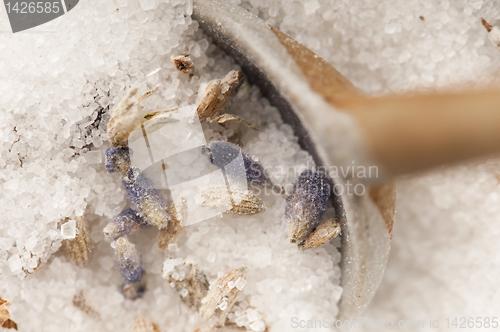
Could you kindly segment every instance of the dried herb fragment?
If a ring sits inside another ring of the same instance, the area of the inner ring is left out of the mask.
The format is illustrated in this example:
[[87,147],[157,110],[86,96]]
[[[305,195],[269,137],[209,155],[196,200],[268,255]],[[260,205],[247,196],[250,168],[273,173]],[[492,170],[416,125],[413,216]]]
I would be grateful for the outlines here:
[[497,27],[490,24],[483,18],[481,18],[482,23],[488,32],[488,37],[491,43],[495,46],[500,50],[500,28]]
[[118,172],[117,171],[123,175],[125,175],[130,168],[130,158],[131,150],[127,147],[111,147],[106,150],[105,157],[105,166],[108,173]]
[[204,272],[194,263],[188,263],[179,259],[172,259],[166,261],[164,264],[164,272],[163,276],[180,296],[182,301],[192,308],[199,309],[202,304],[202,299],[206,296],[209,289],[209,282]]
[[244,124],[250,128],[256,130],[260,130],[252,124],[246,120],[236,115],[228,114],[223,114],[218,116],[211,120],[210,119],[210,123],[217,121],[219,123],[224,123],[228,121],[236,121],[241,123]]
[[481,21],[483,25],[489,33],[490,32],[491,32],[493,28],[493,26],[487,22],[484,18],[481,18]]
[[[202,153],[208,157],[211,163],[223,170],[226,175],[236,180],[240,180],[243,176],[249,185],[267,185],[280,192],[284,190],[280,187],[273,184],[268,174],[261,163],[253,156],[242,150],[238,145],[222,141],[211,141],[209,146],[204,148]],[[242,174],[242,169],[244,169],[245,174]]]
[[143,296],[142,295],[146,292],[146,284],[144,276],[141,281],[136,283],[126,283],[121,286],[121,291],[125,298],[133,300]]
[[89,261],[92,253],[93,245],[90,238],[90,231],[87,223],[84,217],[82,216],[76,218],[76,233],[75,238],[71,239],[65,239],[63,242],[63,247],[65,255],[73,264],[80,266],[85,266]]
[[330,195],[330,181],[322,171],[313,172],[310,170],[305,170],[298,178],[293,188],[291,195],[286,199],[285,206],[285,219],[288,225],[288,235],[291,243],[301,242],[306,239],[310,232],[317,226],[319,221],[326,209],[326,203]]
[[201,199],[200,206],[207,207],[211,209],[216,209],[227,213],[251,215],[262,211],[266,208],[263,203],[253,192],[232,187],[224,186],[214,186],[214,187],[201,188],[200,193]]
[[192,77],[193,76],[195,71],[195,67],[193,62],[190,57],[190,53],[186,53],[176,57],[172,57],[171,59],[177,70]]
[[171,221],[169,222],[167,227],[160,230],[158,237],[158,245],[161,251],[165,251],[168,249],[168,245],[176,242],[178,238],[182,231],[182,227],[185,223],[187,219],[187,200],[181,196],[177,201],[172,203],[168,208],[168,212],[171,217]]
[[217,79],[210,81],[203,92],[198,94],[198,97],[196,103],[196,111],[201,122],[203,122],[219,115],[224,112],[230,103],[231,98],[236,94],[243,82],[243,76],[241,72],[232,70],[234,71],[229,72],[222,80]]
[[88,315],[94,318],[99,319],[101,318],[99,313],[95,308],[93,304],[88,297],[86,293],[82,290],[80,290],[73,298],[72,302],[75,307],[76,307]]
[[10,318],[10,314],[8,310],[7,311],[7,306],[11,305],[11,302],[9,302],[5,300],[0,296],[0,325],[4,328],[13,329],[17,330],[17,324],[13,321]]
[[317,248],[323,245],[339,235],[340,235],[341,231],[341,227],[339,222],[337,218],[333,218],[327,220],[319,225],[303,242],[298,245],[299,249],[305,250]]
[[122,212],[113,218],[109,224],[104,228],[103,232],[106,237],[115,240],[126,235],[130,235],[139,229],[144,227],[148,225],[148,223],[132,209],[129,209]]
[[207,295],[203,300],[199,312],[201,317],[207,320],[214,316],[218,317],[218,321],[215,326],[220,327],[224,326],[230,311],[235,302],[238,295],[245,284],[245,267],[233,269],[226,272],[222,277],[218,278],[210,288]]
[[126,284],[127,283],[135,283],[139,282],[142,278],[143,271],[141,259],[136,249],[135,245],[130,242],[126,237],[122,237],[113,242],[112,246],[114,247],[116,260],[121,274]]
[[151,321],[144,316],[143,315],[139,315],[134,318],[134,319],[131,332],[161,332],[157,324]]
[[138,168],[133,167],[128,170],[127,175],[123,177],[122,182],[126,190],[126,198],[130,201],[133,210],[149,224],[160,229],[167,227],[167,226],[171,219],[171,217],[167,210],[167,206],[163,198],[150,179]]

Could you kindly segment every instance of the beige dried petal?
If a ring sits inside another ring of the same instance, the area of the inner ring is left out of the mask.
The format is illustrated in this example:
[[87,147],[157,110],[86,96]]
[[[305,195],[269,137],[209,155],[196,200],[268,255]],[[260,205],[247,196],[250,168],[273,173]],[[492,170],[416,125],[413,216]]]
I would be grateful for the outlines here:
[[74,239],[67,239],[63,241],[64,252],[69,261],[79,266],[85,266],[90,259],[92,253],[93,245],[90,238],[90,231],[87,223],[84,217],[82,216],[76,218],[76,235]]
[[207,326],[199,328],[198,328],[192,332],[213,332],[217,330],[217,328],[212,326]]
[[187,201],[183,196],[176,201],[171,204],[168,209],[168,212],[171,217],[171,220],[168,224],[166,228],[160,229],[158,237],[158,246],[160,250],[165,251],[168,249],[168,245],[176,242],[179,236],[182,232],[183,224],[184,226],[187,219]]
[[17,330],[17,324],[13,321],[10,318],[10,314],[8,310],[7,311],[7,306],[11,305],[11,302],[9,302],[5,300],[0,296],[0,326],[7,329],[13,329]]
[[199,93],[196,102],[196,111],[198,115],[200,122],[203,122],[210,118],[218,115],[222,112],[219,103],[219,98],[221,94],[221,81],[217,79],[212,81],[205,87],[204,91]]
[[[209,288],[209,283],[205,274],[196,264],[183,262],[183,263],[177,265],[169,272],[165,273],[164,277],[173,287],[176,292],[181,296],[181,300],[191,307],[198,309],[200,308],[202,299],[206,296]],[[177,278],[173,278],[175,274]],[[177,277],[181,275],[184,277]]]
[[227,213],[253,215],[264,210],[265,206],[261,200],[252,192],[248,190],[239,189],[234,187],[222,186],[212,186],[214,187],[201,188],[200,193],[201,199],[200,206],[219,210]]
[[299,244],[299,249],[305,250],[317,248],[323,245],[339,235],[341,232],[341,227],[339,222],[337,218],[332,218],[319,225],[308,237],[305,241]]
[[10,317],[10,313],[8,312],[7,307],[8,306],[12,303],[10,302],[9,302],[0,297],[0,325],[7,321]]
[[131,332],[161,332],[157,324],[151,321],[144,316],[143,315],[139,315],[134,318],[134,319]]
[[217,330],[218,330],[218,328],[211,326],[207,326],[199,328],[198,328],[192,332],[213,332]]
[[185,74],[187,74],[191,77],[193,76],[195,71],[195,67],[193,62],[189,56],[191,54],[183,54],[176,57],[172,57],[171,60],[174,64],[176,68],[176,69]]
[[221,80],[218,79],[210,81],[204,90],[205,91],[199,93],[196,103],[196,110],[201,123],[209,119],[217,116],[224,112],[227,107],[230,103],[232,97],[236,94],[243,82],[243,76],[241,72],[232,70]]
[[491,31],[493,28],[493,26],[487,22],[484,18],[481,18],[481,21],[483,25],[489,33],[490,31],[491,33]]
[[108,136],[112,146],[127,146],[130,133],[143,124],[146,120],[139,104],[139,102],[148,97],[156,91],[158,87],[150,91],[138,98],[134,98],[139,88],[136,87],[130,90],[126,98],[113,110],[110,121],[109,121],[107,130]]
[[72,302],[75,307],[76,307],[88,315],[94,318],[99,319],[101,318],[99,313],[95,308],[95,307],[92,302],[88,297],[86,293],[82,290],[80,290],[73,298]]
[[[241,291],[234,285],[239,278],[245,279],[245,267],[241,267],[236,269],[232,269],[228,271],[221,277],[216,280],[209,290],[207,295],[203,301],[204,302],[199,311],[201,317],[207,320],[214,316],[218,317],[218,322],[215,327],[224,326],[228,315],[238,296]],[[222,310],[219,307],[224,299],[227,304],[225,308],[226,309]]]
[[216,117],[209,122],[211,123],[215,121],[219,123],[224,123],[228,121],[236,121],[241,123],[244,124],[250,128],[256,130],[260,130],[252,124],[246,120],[236,115],[230,114],[223,114]]
[[9,329],[13,329],[18,330],[17,324],[13,321],[10,318],[3,323],[1,324],[2,328]]

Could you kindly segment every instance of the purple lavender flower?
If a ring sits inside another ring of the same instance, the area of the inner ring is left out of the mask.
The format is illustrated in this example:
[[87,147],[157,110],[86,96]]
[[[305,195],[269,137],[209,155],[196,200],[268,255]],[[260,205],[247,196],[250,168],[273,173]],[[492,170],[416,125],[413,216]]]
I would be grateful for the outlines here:
[[143,274],[143,271],[141,258],[134,244],[133,244],[125,237],[121,237],[112,243],[112,247],[114,247],[115,251],[115,256],[118,267],[121,275],[123,279],[126,284],[133,284],[141,282]]
[[126,173],[130,167],[130,158],[131,150],[126,147],[111,147],[106,150],[105,157],[105,166],[108,173],[112,173],[118,171],[122,174]]
[[[251,155],[242,150],[238,145],[222,141],[213,141],[201,152],[209,158],[211,163],[220,168],[229,176],[236,177],[245,176],[248,183],[250,184],[275,186],[269,176],[260,162],[259,162]],[[237,157],[241,154],[243,163],[237,161]],[[281,191],[281,187],[276,186]],[[244,175],[243,173],[243,167],[244,165]]]
[[122,182],[126,190],[126,197],[131,203],[132,209],[150,225],[158,227],[160,229],[167,227],[168,223],[171,219],[171,217],[167,210],[166,204],[161,194],[155,187],[152,181],[138,168],[133,167],[128,170],[122,181]]
[[313,172],[309,169],[300,174],[293,188],[291,195],[286,199],[285,206],[285,219],[288,224],[288,234],[289,238],[292,243],[298,242],[302,242],[306,237],[317,225],[320,219],[323,215],[326,209],[326,204],[330,195],[330,182],[326,175],[321,171]]
[[103,231],[105,236],[114,240],[126,235],[130,235],[140,228],[147,226],[147,222],[132,209],[129,209],[122,212],[113,218],[109,224],[105,227]]

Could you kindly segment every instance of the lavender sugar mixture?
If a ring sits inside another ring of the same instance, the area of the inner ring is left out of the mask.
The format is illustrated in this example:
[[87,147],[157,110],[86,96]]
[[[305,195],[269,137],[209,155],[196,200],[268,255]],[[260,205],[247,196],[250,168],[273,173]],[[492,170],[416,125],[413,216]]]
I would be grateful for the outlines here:
[[[302,171],[315,169],[311,156],[299,146],[295,133],[258,89],[235,74],[242,69],[209,38],[191,18],[193,8],[191,0],[87,0],[59,18],[25,32],[12,34],[5,12],[0,12],[0,297],[0,326],[21,331],[213,331],[218,328],[254,331],[304,331],[308,328],[293,327],[293,317],[303,321],[337,317],[341,289],[339,228],[327,198],[308,199],[307,187],[296,181],[300,177],[319,179]],[[364,92],[374,93],[465,84],[471,85],[498,82],[500,63],[498,39],[500,8],[495,0],[456,1],[367,1],[231,0],[287,33],[330,62]],[[498,316],[498,294],[490,294],[500,275],[498,258],[483,253],[500,251],[497,239],[499,210],[498,159],[403,179],[398,185],[398,212],[393,245],[386,276],[366,315],[373,319],[410,319],[443,315]],[[241,152],[246,180],[256,186],[235,190],[229,199],[224,187],[208,185],[199,189],[194,203],[211,218],[189,225],[190,196],[171,199],[147,170],[134,162],[149,153],[127,144],[129,135],[135,138],[159,132],[164,136],[161,145],[176,153],[189,148],[183,131],[161,131],[197,113],[203,135],[195,138],[203,149],[200,154],[215,170],[228,164],[213,155]],[[124,111],[117,124],[108,130],[116,109]],[[297,211],[296,198],[303,204],[306,220]],[[295,234],[304,222],[314,226]],[[247,170],[266,168],[256,175]]]

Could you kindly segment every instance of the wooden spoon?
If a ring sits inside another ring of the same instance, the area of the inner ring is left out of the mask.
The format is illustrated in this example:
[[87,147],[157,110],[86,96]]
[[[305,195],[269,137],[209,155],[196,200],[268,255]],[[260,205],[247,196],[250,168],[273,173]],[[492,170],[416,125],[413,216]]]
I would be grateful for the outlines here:
[[366,96],[358,90],[332,66],[304,46],[241,7],[220,0],[193,0],[193,15],[205,32],[212,36],[218,45],[234,56],[251,82],[260,86],[262,92],[280,111],[285,121],[293,127],[302,147],[312,154],[317,165],[345,170],[350,166],[375,169],[371,177],[358,177],[339,172],[331,177],[335,184],[345,188],[351,183],[372,186],[365,195],[350,195],[345,191],[336,195],[334,206],[342,224],[342,260],[341,264],[343,293],[339,306],[340,310],[337,320],[360,316],[376,291],[384,273],[390,248],[395,210],[395,186],[393,180],[395,176],[423,170],[440,165],[500,151],[500,88],[486,91],[441,92],[373,97]]

